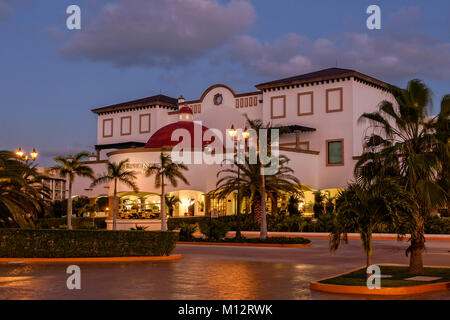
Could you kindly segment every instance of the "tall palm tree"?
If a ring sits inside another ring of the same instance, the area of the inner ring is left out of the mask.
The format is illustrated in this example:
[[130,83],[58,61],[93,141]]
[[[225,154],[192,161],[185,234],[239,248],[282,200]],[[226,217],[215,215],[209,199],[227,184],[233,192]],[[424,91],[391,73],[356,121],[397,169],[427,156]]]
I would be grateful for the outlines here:
[[[260,236],[264,240],[267,236],[267,226],[262,224],[262,217],[265,216],[262,203],[265,201],[266,194],[273,193],[295,193],[301,195],[300,182],[292,173],[294,172],[288,165],[290,160],[282,154],[279,158],[279,166],[277,174],[271,175],[261,175],[261,166],[259,161],[253,165],[246,156],[243,163],[234,162],[234,167],[221,169],[217,174],[218,179],[216,185],[216,189],[210,192],[211,196],[222,198],[236,191],[239,184],[240,190],[240,194],[248,193],[250,200],[253,204],[255,218],[262,226]],[[238,178],[238,167],[240,171],[240,177]],[[264,183],[264,189],[262,186]]]
[[178,180],[180,180],[189,186],[189,183],[181,171],[186,171],[189,169],[184,164],[180,163],[173,162],[171,157],[169,154],[165,155],[163,150],[160,155],[160,163],[152,164],[148,164],[145,168],[145,175],[148,177],[155,175],[155,188],[161,188],[161,196],[160,200],[161,212],[161,231],[167,231],[167,224],[165,208],[165,181],[168,180],[174,188],[178,186]]
[[72,229],[71,216],[72,218],[72,188],[74,180],[76,176],[89,178],[93,180],[94,178],[94,173],[91,167],[83,163],[83,159],[88,158],[90,153],[86,152],[79,152],[73,157],[56,156],[53,160],[57,165],[50,168],[50,171],[57,172],[61,178],[65,178],[68,183],[68,195],[67,218],[67,225],[68,229]]
[[29,165],[25,162],[21,161],[13,152],[7,151],[0,151],[0,225],[18,227],[24,228],[33,226],[33,219],[43,212],[47,204],[48,190],[42,184],[43,175],[39,174],[34,166]]
[[167,207],[169,210],[169,216],[173,216],[173,212],[174,208],[180,201],[179,197],[178,197],[174,195],[170,196],[166,195],[165,199],[165,203]]
[[366,138],[365,149],[355,167],[355,175],[359,181],[368,184],[380,177],[398,176],[402,178],[403,191],[411,194],[417,208],[413,217],[410,244],[405,254],[410,254],[410,272],[419,273],[423,271],[423,262],[422,253],[425,247],[424,226],[425,220],[432,210],[445,204],[448,197],[448,190],[444,190],[437,181],[444,165],[438,151],[445,142],[437,138],[435,127],[436,117],[431,119],[427,115],[431,108],[432,103],[430,90],[421,80],[411,80],[405,89],[392,86],[388,89],[395,100],[396,105],[389,101],[384,101],[380,103],[378,111],[371,113],[365,113],[361,116],[360,121],[369,121],[373,130],[372,134]]
[[[442,164],[442,169],[438,177],[438,182],[443,190],[450,190],[450,94],[443,96],[441,103],[441,111],[438,116],[434,118],[432,122],[432,126],[436,133],[436,136],[439,142],[436,149],[439,158]],[[446,209],[449,210],[450,209],[449,198],[447,196],[447,200]]]
[[347,232],[359,232],[362,244],[362,248],[366,255],[366,264],[368,268],[372,263],[371,259],[373,250],[372,241],[372,234],[375,228],[385,225],[389,225],[394,227],[398,233],[402,233],[402,227],[412,211],[412,203],[409,195],[403,192],[402,189],[396,180],[391,178],[382,178],[370,185],[355,183],[349,184],[347,188],[338,194],[336,202],[335,228],[330,235],[330,251],[334,251],[338,249],[342,239],[347,242]]
[[132,189],[137,193],[138,192],[138,188],[136,184],[136,180],[137,178],[134,171],[130,170],[127,170],[126,165],[129,161],[129,159],[125,159],[118,163],[112,162],[108,162],[106,165],[107,169],[107,173],[102,174],[98,177],[92,182],[91,187],[94,187],[99,184],[105,183],[114,182],[113,201],[113,230],[117,230],[117,182],[123,183]]

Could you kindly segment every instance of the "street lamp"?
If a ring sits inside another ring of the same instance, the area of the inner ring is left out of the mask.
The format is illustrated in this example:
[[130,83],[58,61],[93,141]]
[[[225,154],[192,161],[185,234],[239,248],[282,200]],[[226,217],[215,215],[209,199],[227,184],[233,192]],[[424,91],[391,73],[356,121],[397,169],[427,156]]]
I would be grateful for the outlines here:
[[[240,168],[238,165],[238,175],[237,196],[237,209],[236,216],[237,214],[236,229],[236,233],[235,237],[238,239],[242,238],[241,237],[240,212]],[[234,127],[233,124],[228,132],[231,138],[233,138],[233,154],[234,152],[234,143],[240,141],[240,137],[241,136],[237,135],[237,131]],[[246,128],[245,128],[241,135],[244,140],[244,144],[247,139],[248,139],[249,135],[249,133]],[[236,155],[238,152],[237,147],[236,149]]]
[[22,160],[24,160],[28,165],[28,161],[31,160],[35,161],[38,156],[38,153],[34,147],[32,151],[28,156],[20,147],[16,152],[15,154]]

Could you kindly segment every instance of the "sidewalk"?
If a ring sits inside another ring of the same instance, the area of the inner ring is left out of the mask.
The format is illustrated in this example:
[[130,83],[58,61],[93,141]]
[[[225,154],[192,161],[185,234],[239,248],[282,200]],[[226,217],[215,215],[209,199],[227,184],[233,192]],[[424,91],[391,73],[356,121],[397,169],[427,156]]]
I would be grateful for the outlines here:
[[[268,232],[269,237],[293,237],[316,238],[329,238],[329,233],[310,232]],[[426,241],[450,241],[450,234],[426,234],[425,237]],[[373,233],[373,240],[397,240],[397,234],[379,233]],[[246,237],[258,237],[260,232],[256,231],[242,231],[241,234]],[[358,233],[349,233],[348,236],[349,239],[359,239],[360,237]],[[234,231],[227,233],[227,237],[234,237],[235,233]],[[404,240],[408,240],[410,235],[406,235]]]

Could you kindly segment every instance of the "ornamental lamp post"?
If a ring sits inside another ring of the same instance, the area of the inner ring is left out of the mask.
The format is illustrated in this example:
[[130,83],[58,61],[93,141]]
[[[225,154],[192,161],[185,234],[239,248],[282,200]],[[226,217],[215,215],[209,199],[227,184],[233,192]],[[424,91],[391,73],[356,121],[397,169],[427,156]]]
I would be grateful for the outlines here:
[[38,153],[34,147],[32,151],[28,156],[19,146],[19,148],[15,153],[20,159],[26,162],[27,165],[29,161],[30,160],[35,161],[38,156]]
[[[240,169],[239,165],[237,165],[238,169],[237,190],[237,199],[236,226],[236,233],[235,237],[238,239],[242,238],[241,237],[240,210]],[[231,138],[233,138],[233,151],[234,149],[234,143],[240,141],[240,137],[241,136],[237,135],[237,131],[234,127],[234,125],[233,124],[228,132]],[[245,141],[249,138],[249,133],[246,126],[244,130],[241,134]],[[238,154],[237,145],[236,147],[236,155]]]

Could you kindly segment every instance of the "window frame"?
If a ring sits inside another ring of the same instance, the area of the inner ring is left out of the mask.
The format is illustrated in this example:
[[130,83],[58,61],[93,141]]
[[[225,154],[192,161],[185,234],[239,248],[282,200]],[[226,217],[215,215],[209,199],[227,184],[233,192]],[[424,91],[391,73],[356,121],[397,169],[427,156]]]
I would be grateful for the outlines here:
[[[345,160],[344,155],[345,157],[344,144],[344,139],[342,138],[338,138],[340,139],[332,139],[326,140],[326,145],[325,143],[326,151],[326,166],[344,166],[345,164]],[[342,152],[341,151],[342,162],[338,163],[329,163],[329,144],[335,142],[341,142],[341,146]]]

